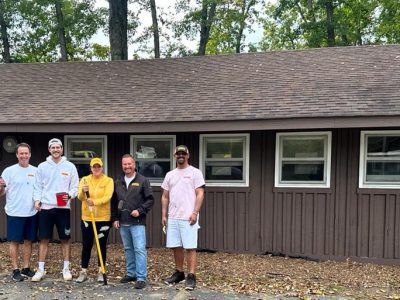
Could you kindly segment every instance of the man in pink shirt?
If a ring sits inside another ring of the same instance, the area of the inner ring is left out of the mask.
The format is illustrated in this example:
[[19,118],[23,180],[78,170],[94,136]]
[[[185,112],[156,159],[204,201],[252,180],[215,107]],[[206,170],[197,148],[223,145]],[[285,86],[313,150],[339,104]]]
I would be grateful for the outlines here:
[[174,274],[163,281],[167,284],[174,284],[185,280],[183,268],[184,260],[184,250],[186,250],[186,256],[189,273],[186,278],[185,284],[185,289],[189,290],[193,290],[196,285],[195,269],[196,265],[196,255],[198,232],[199,227],[198,220],[199,213],[204,197],[204,192],[205,182],[202,174],[200,170],[188,164],[189,152],[187,146],[181,145],[175,148],[174,154],[177,164],[177,168],[167,173],[165,178],[161,186],[163,189],[162,200],[162,225],[167,227],[166,233],[167,237],[166,246],[173,249],[176,270]]

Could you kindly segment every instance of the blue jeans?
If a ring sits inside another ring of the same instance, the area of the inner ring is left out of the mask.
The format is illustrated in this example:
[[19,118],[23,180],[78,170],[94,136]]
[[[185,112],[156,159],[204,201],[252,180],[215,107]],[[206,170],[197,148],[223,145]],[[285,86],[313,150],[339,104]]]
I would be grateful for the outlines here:
[[132,277],[136,277],[140,281],[146,281],[147,275],[147,257],[146,242],[145,225],[130,225],[128,226],[120,226],[120,234],[122,239],[125,252],[126,264],[127,275]]

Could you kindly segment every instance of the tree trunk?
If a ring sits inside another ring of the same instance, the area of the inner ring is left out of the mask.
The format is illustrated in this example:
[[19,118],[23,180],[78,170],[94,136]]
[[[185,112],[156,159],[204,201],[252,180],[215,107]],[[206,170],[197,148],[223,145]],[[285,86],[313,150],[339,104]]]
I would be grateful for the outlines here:
[[246,8],[246,0],[243,0],[240,23],[239,25],[239,29],[238,33],[236,37],[236,53],[240,53],[241,51],[241,43],[243,35],[244,27],[245,29],[246,20],[248,16],[250,8],[255,5],[255,0],[250,0]]
[[61,54],[61,58],[60,61],[66,61],[68,60],[67,53],[67,48],[65,31],[64,18],[62,10],[63,0],[56,0],[55,3],[56,12],[57,24],[59,41]]
[[159,32],[157,16],[157,13],[155,0],[150,0],[151,9],[152,19],[152,26],[154,42],[154,50],[155,58],[160,58],[160,51]]
[[3,51],[2,55],[3,57],[3,61],[6,63],[11,63],[10,47],[8,35],[7,30],[7,25],[5,21],[3,13],[5,11],[3,10],[4,4],[2,0],[0,0],[0,31],[1,39],[3,47]]
[[362,34],[361,29],[362,31],[361,21],[359,17],[358,21],[357,30],[357,38],[356,45],[362,46],[361,45],[363,44],[362,39]]
[[207,44],[209,40],[210,32],[214,17],[216,8],[216,2],[212,0],[211,5],[209,9],[208,4],[206,0],[203,0],[202,4],[201,21],[200,42],[199,48],[198,55],[205,55],[206,49]]
[[127,32],[127,26],[128,4],[128,0],[109,0],[109,33],[111,52],[111,60],[128,60]]
[[327,23],[327,35],[328,47],[333,47],[335,46],[335,42],[334,23],[334,9],[333,4],[331,0],[326,0],[325,5],[326,5]]

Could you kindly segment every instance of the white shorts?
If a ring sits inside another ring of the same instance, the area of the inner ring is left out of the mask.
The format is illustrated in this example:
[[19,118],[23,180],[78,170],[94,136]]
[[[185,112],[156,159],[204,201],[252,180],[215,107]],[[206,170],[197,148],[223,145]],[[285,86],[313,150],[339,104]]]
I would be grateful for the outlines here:
[[167,230],[166,247],[169,248],[183,247],[185,249],[197,249],[198,230],[200,227],[198,222],[192,225],[191,226],[188,220],[168,219]]

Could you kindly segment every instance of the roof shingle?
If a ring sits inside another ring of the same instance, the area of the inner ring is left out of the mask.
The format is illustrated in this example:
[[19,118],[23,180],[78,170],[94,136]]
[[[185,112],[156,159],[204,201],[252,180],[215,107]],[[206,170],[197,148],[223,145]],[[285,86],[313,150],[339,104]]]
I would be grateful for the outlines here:
[[249,120],[262,120],[310,117],[365,116],[400,116],[400,45],[312,49],[297,51],[288,51],[152,60],[100,62],[81,62],[38,64],[0,64],[0,124],[33,123],[51,123],[56,120],[60,123],[116,123]]

